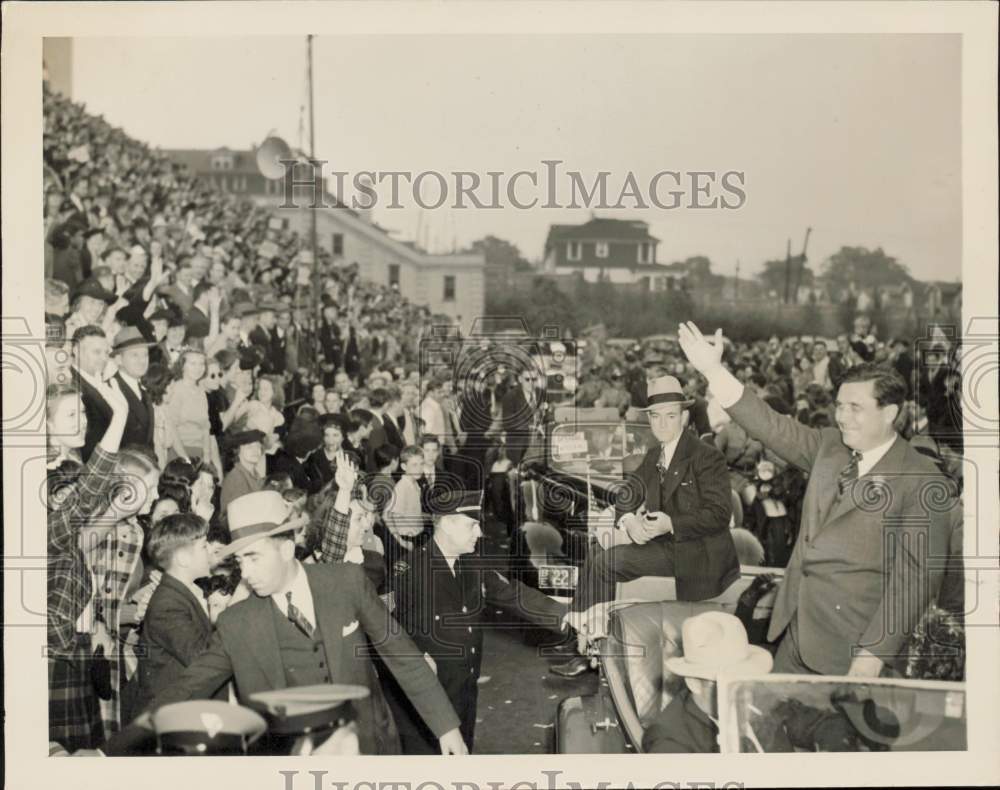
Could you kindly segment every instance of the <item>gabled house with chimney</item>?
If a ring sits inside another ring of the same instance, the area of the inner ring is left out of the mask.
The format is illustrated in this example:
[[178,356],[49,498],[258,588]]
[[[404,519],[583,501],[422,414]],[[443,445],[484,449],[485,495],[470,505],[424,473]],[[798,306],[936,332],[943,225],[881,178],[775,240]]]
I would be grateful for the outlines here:
[[648,224],[642,221],[591,217],[589,221],[579,225],[551,225],[546,239],[542,270],[546,274],[564,275],[575,274],[590,282],[606,281],[615,284],[645,284],[651,290],[667,290],[667,277],[684,276],[678,272],[667,272],[665,267],[657,263],[657,246],[660,240],[650,235]]

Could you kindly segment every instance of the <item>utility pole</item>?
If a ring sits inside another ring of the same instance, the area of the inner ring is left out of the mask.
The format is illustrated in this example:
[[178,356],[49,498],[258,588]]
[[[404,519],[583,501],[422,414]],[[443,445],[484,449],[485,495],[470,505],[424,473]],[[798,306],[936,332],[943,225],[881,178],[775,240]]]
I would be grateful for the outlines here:
[[785,274],[784,304],[789,304],[789,297],[791,282],[791,241],[790,237],[787,241],[786,251]]
[[[318,240],[316,208],[317,203],[315,199],[310,210],[310,225],[312,256],[312,289],[313,293],[312,304],[313,320],[318,328],[320,312],[320,289],[321,283],[318,254]],[[313,60],[313,36],[307,34],[309,120],[310,162],[314,177],[316,165],[315,142],[314,105]],[[326,189],[321,174],[320,179],[321,188]],[[321,193],[319,203],[323,202]]]
[[807,227],[803,244],[802,251],[796,260],[796,276],[795,295],[796,301],[798,292],[802,279],[807,258],[806,253],[808,243],[811,232],[811,227]]

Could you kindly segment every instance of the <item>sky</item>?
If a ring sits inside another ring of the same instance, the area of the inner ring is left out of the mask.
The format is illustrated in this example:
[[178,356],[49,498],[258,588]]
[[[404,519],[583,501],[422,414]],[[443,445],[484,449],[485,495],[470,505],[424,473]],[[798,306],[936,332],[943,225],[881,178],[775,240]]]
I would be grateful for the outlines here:
[[[562,160],[561,171],[578,169],[589,183],[599,171],[610,171],[611,203],[629,170],[644,184],[658,171],[743,171],[746,200],[739,209],[604,209],[597,216],[645,220],[659,241],[660,263],[706,254],[716,273],[752,276],[767,259],[783,258],[788,238],[795,254],[811,226],[808,254],[813,269],[842,246],[882,247],[920,279],[958,280],[961,270],[961,151],[960,38],[952,35],[612,35],[319,36],[314,41],[316,154],[335,170],[474,171],[539,171],[545,158]],[[163,148],[247,148],[273,131],[296,146],[308,147],[305,37],[76,38],[73,45],[73,97],[138,139]],[[373,214],[380,225],[412,240],[420,224],[430,247],[443,251],[489,234],[512,241],[531,260],[541,259],[549,225],[587,221],[589,208],[420,209],[404,189],[401,209],[386,208],[387,192]]]

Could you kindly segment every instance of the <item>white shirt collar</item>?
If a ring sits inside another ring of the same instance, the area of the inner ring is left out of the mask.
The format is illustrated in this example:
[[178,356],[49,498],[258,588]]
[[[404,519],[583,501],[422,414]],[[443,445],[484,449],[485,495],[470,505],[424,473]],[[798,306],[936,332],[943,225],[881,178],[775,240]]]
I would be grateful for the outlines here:
[[287,594],[290,590],[292,594],[292,602],[303,616],[315,627],[317,623],[313,599],[305,571],[300,562],[295,561],[296,573],[291,583],[286,588],[274,593],[271,597],[281,612],[286,616],[288,603]]
[[123,369],[118,371],[122,378],[133,390],[141,399],[141,385],[139,380],[126,373]]
[[209,613],[208,604],[203,591],[197,584],[181,580],[173,577],[189,590],[202,607],[207,614]]
[[98,389],[102,386],[103,382],[99,376],[96,377],[80,368],[75,368],[81,377],[92,386]]
[[662,450],[660,462],[664,469],[668,468],[671,462],[681,436],[679,433],[678,437],[669,443],[662,445]]
[[858,461],[858,473],[859,477],[868,473],[887,453],[891,448],[898,437],[894,434],[892,438],[885,443],[862,453]]

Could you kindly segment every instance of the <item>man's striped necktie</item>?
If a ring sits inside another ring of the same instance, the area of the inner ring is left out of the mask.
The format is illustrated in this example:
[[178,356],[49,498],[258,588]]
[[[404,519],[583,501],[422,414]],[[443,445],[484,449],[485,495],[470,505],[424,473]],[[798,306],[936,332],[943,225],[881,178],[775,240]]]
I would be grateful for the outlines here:
[[840,472],[838,476],[838,492],[841,497],[849,487],[858,479],[859,463],[861,455],[859,452],[852,450],[850,460]]
[[304,633],[307,637],[312,638],[314,631],[313,625],[309,621],[302,613],[292,602],[292,591],[286,593],[287,603],[287,615],[289,620]]

